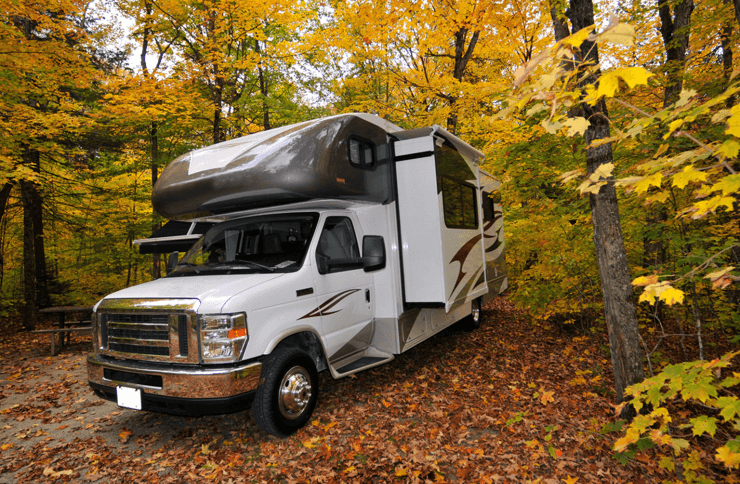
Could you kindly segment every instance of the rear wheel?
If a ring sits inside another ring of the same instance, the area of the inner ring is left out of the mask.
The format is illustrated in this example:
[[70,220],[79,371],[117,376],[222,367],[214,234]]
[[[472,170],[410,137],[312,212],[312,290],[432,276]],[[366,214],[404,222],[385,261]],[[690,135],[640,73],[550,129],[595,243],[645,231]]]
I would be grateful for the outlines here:
[[268,433],[279,436],[287,436],[304,426],[309,420],[316,405],[319,391],[317,370],[310,355],[296,348],[279,348],[269,356],[263,367],[261,378],[263,382],[258,388],[252,408],[253,416],[258,426]]
[[476,298],[471,303],[471,313],[464,321],[465,325],[465,329],[469,331],[473,331],[480,328],[482,317],[481,302],[481,298]]

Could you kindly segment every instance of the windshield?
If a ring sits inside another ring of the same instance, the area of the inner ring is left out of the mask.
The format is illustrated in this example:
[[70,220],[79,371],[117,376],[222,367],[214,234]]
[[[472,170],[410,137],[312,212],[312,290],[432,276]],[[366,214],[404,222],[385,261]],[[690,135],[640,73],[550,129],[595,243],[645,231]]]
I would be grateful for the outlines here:
[[317,213],[301,213],[299,214],[282,214],[253,217],[225,222],[213,227],[188,251],[168,277],[214,274],[274,273],[295,272],[301,267],[319,217]]

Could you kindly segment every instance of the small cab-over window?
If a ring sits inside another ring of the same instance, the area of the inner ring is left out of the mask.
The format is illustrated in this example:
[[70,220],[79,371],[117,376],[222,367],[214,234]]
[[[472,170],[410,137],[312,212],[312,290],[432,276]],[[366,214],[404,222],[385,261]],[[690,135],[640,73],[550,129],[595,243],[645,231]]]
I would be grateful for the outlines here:
[[374,144],[370,141],[355,137],[351,137],[349,140],[349,157],[351,164],[357,167],[368,169],[375,167],[376,156]]

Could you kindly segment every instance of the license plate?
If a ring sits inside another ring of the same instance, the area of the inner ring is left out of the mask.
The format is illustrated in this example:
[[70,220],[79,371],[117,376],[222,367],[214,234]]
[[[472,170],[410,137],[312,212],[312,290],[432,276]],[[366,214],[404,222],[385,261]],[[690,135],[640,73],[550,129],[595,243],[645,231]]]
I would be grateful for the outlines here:
[[119,407],[130,408],[130,409],[141,410],[142,406],[141,390],[139,389],[120,386],[116,386],[117,396],[117,403]]

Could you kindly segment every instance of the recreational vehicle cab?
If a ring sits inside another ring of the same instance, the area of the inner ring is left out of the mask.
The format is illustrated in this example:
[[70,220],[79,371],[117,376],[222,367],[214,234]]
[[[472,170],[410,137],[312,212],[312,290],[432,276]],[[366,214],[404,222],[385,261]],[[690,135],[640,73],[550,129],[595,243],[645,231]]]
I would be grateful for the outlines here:
[[89,384],[97,395],[133,409],[199,415],[239,411],[252,404],[253,417],[262,429],[276,435],[288,435],[309,422],[319,394],[317,372],[328,370],[335,379],[386,363],[464,317],[473,328],[479,324],[481,306],[507,287],[502,211],[497,193],[500,183],[479,168],[483,154],[438,126],[408,131],[373,115],[348,113],[257,133],[190,152],[173,161],[162,173],[152,192],[153,208],[171,222],[151,238],[136,241],[142,253],[175,253],[166,277],[113,293],[96,304],[93,320],[93,351],[87,361]]

